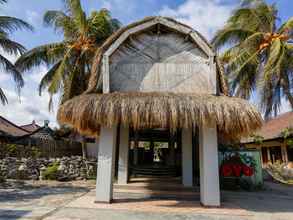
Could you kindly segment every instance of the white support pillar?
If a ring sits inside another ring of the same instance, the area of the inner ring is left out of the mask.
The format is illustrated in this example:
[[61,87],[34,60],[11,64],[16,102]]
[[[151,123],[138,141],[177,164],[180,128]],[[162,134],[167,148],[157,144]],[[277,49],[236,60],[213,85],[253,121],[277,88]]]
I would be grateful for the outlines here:
[[96,191],[96,202],[100,202],[109,203],[113,200],[113,180],[114,176],[115,158],[117,128],[116,126],[111,128],[102,127],[101,130],[99,143],[98,160],[97,170]]
[[220,199],[219,176],[219,168],[218,155],[218,151],[217,130],[215,126],[211,128],[205,127],[201,127],[199,130],[199,143],[200,165],[200,196],[201,204],[205,206],[220,206]]
[[129,154],[129,127],[127,126],[122,126],[121,124],[120,129],[119,152],[118,171],[118,184],[127,184],[128,180],[128,172]]
[[182,132],[182,181],[183,185],[189,187],[193,186],[193,163],[192,158],[193,160],[192,153],[192,129],[183,129]]

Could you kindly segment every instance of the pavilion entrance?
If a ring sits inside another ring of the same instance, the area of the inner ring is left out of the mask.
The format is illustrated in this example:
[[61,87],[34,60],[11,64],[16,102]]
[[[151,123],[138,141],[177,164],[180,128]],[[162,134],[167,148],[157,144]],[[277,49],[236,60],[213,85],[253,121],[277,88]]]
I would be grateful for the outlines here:
[[[198,135],[198,131],[194,130],[192,133],[192,149],[189,149],[188,152],[181,152],[185,145],[182,148],[182,130],[179,129],[175,132],[171,132],[166,129],[147,129],[136,131],[130,128],[129,131],[129,139],[128,146],[129,150],[128,161],[128,181],[137,178],[158,178],[174,180],[174,178],[186,186],[199,186],[199,156]],[[182,176],[184,172],[189,176],[184,180]],[[119,162],[119,157],[115,157],[117,166]],[[185,163],[188,159],[190,163]],[[117,150],[119,151],[119,146]]]

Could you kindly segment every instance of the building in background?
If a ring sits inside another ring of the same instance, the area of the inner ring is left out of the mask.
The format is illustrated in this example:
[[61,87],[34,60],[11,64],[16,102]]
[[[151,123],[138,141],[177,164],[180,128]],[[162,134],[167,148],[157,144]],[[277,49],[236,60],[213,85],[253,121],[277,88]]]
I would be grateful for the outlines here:
[[253,138],[243,141],[244,145],[248,148],[253,148],[261,150],[261,158],[263,166],[266,166],[266,164],[279,162],[288,163],[289,161],[293,161],[293,148],[292,144],[293,136],[293,112],[287,112],[265,122],[263,126],[260,131],[256,133]]
[[25,135],[30,133],[30,132],[21,126],[19,126],[13,123],[1,116],[0,117],[0,131],[3,136],[12,137],[17,137]]

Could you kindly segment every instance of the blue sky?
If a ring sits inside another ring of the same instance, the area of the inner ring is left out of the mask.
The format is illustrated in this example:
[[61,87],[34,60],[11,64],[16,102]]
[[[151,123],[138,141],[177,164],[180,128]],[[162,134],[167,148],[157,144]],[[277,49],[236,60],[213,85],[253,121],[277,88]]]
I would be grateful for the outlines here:
[[[238,4],[238,0],[82,0],[82,4],[87,13],[102,8],[108,8],[112,12],[112,16],[119,19],[124,25],[150,15],[161,15],[170,16],[175,18],[190,25],[210,39],[215,31],[222,26],[233,9]],[[45,119],[50,119],[52,126],[56,126],[55,112],[48,112],[47,106],[48,98],[47,94],[39,98],[37,90],[38,83],[47,69],[47,66],[42,66],[24,74],[26,84],[22,91],[20,99],[16,93],[11,78],[4,73],[0,71],[0,86],[5,89],[9,100],[9,105],[5,106],[0,106],[0,115],[1,115],[18,124],[30,123],[33,119],[42,124]],[[60,34],[54,32],[52,28],[43,26],[42,17],[45,11],[49,9],[63,9],[62,0],[9,0],[7,4],[0,6],[0,11],[1,15],[8,15],[17,17],[25,20],[33,25],[35,29],[35,32],[23,31],[12,34],[12,38],[23,44],[28,49],[46,43],[59,41],[61,38]],[[293,4],[292,0],[268,0],[269,3],[276,3],[278,7],[281,20],[286,20],[293,15]],[[289,109],[288,105],[286,103],[282,108],[284,112]],[[13,62],[17,57],[8,56]]]

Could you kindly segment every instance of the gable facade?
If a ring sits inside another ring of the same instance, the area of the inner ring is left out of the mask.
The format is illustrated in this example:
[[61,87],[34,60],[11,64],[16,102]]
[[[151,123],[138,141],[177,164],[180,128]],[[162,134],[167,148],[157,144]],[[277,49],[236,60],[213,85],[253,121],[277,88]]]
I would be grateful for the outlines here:
[[197,33],[190,28],[162,17],[159,17],[150,21],[131,28],[126,31],[111,44],[103,54],[101,66],[101,73],[103,81],[103,93],[116,92],[132,92],[136,91],[147,92],[163,92],[186,93],[209,94],[217,94],[218,83],[217,80],[217,71],[214,53],[206,42],[199,37]]

